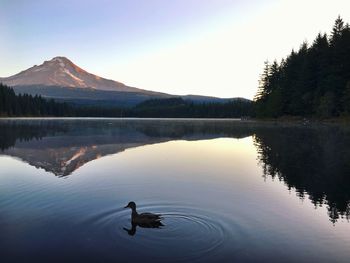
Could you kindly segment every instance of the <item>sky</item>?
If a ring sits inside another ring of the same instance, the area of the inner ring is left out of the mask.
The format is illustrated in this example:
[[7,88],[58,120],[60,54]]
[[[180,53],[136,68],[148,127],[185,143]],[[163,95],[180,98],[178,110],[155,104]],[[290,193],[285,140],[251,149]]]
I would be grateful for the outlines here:
[[57,56],[65,56],[77,65],[94,74],[121,82],[133,87],[181,95],[190,94],[205,95],[229,98],[238,97],[253,98],[256,92],[259,78],[266,60],[271,61],[285,57],[294,49],[298,49],[303,40],[311,43],[319,32],[330,32],[336,18],[339,14],[346,22],[350,22],[350,0],[344,0],[218,0],[63,0],[59,1],[37,0],[0,0],[0,77],[7,77]]

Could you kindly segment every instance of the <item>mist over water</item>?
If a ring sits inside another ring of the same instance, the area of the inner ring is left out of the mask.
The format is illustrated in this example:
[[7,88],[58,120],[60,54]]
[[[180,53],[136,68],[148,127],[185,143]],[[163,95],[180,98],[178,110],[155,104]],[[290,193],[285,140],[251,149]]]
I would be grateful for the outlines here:
[[[256,261],[285,262],[347,262],[350,257],[349,217],[350,183],[350,128],[341,126],[269,124],[228,120],[217,121],[203,120],[71,119],[49,120],[38,119],[34,120],[0,120],[0,239],[2,259],[6,262],[134,262],[139,260],[157,262],[252,262]],[[131,224],[131,210],[123,208],[130,201],[136,201],[138,213],[147,212],[161,214],[163,226],[155,228]]]

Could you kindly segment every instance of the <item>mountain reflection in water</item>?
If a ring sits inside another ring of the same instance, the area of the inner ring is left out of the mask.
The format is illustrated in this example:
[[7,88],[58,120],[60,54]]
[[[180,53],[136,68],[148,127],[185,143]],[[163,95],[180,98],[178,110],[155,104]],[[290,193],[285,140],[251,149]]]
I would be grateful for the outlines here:
[[262,124],[251,122],[227,121],[161,120],[93,120],[63,120],[0,120],[0,154],[18,158],[31,165],[43,169],[54,174],[59,177],[67,177],[80,167],[87,163],[104,156],[118,153],[130,148],[174,140],[199,140],[226,137],[235,138],[241,138],[252,136],[257,150],[260,164],[263,168],[263,177],[279,178],[289,189],[294,188],[300,199],[309,198],[315,206],[327,205],[329,218],[334,224],[341,216],[349,220],[350,210],[350,129],[346,127],[334,126],[311,126]]
[[27,122],[19,121],[14,121],[0,122],[0,149],[3,154],[19,158],[33,166],[44,169],[54,174],[59,177],[67,176],[86,163],[104,156],[121,152],[129,148],[180,139],[189,140],[198,140],[222,137],[226,137],[243,138],[251,135],[253,130],[249,127],[243,127],[233,126],[228,123],[223,127],[219,127],[213,122],[209,123],[175,122],[170,121],[166,122],[152,121],[113,121],[109,120],[101,121],[87,120],[73,121],[65,120],[58,121],[52,120],[42,121],[36,120]]

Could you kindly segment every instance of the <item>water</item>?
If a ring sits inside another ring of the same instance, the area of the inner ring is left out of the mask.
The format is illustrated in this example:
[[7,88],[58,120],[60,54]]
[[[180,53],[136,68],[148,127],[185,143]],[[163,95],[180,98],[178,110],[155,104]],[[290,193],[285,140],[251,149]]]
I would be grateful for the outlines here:
[[[1,120],[0,125],[0,245],[1,262],[138,262],[280,262],[350,262],[349,214],[350,186],[350,127],[315,125],[291,125],[263,124],[230,120],[213,121],[187,120],[160,120],[76,119],[38,120]],[[122,208],[130,201],[136,201],[138,212],[152,212],[162,214],[164,227],[146,228],[131,224],[130,210]]]

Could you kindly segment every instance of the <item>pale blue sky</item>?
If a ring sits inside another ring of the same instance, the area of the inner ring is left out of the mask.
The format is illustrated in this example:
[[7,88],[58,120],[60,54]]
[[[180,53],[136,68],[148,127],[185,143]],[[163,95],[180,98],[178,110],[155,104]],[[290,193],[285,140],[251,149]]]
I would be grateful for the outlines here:
[[250,98],[254,96],[264,60],[269,59],[280,58],[288,54],[292,48],[297,48],[303,40],[312,40],[319,31],[329,32],[337,15],[342,15],[345,20],[350,22],[350,4],[344,0],[327,1],[323,0],[275,0],[260,1],[224,0],[97,0],[64,0],[58,1],[38,0],[34,1],[22,0],[0,0],[0,77],[10,76],[35,64],[39,64],[56,56],[66,56],[79,66],[92,73],[141,88],[176,94],[199,94],[226,97],[240,96]]

